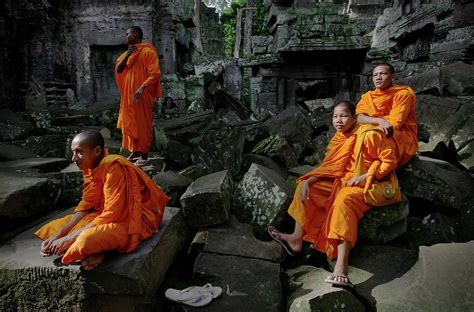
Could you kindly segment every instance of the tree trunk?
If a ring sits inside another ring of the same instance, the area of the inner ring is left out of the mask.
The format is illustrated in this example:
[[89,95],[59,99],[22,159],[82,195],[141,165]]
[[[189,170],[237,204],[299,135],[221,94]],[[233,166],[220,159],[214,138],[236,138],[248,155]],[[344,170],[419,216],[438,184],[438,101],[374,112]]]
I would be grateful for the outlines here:
[[203,52],[203,49],[201,37],[200,17],[200,0],[194,0],[194,5],[195,3],[194,10],[195,14],[194,17],[194,21],[196,28],[196,35],[195,42],[196,48],[199,52]]
[[254,0],[247,0],[245,17],[244,36],[244,56],[250,56],[252,52],[252,34],[253,16],[254,4]]
[[243,8],[239,8],[237,9],[236,28],[236,36],[234,48],[234,58],[239,58],[240,52],[241,36],[241,32],[242,14]]

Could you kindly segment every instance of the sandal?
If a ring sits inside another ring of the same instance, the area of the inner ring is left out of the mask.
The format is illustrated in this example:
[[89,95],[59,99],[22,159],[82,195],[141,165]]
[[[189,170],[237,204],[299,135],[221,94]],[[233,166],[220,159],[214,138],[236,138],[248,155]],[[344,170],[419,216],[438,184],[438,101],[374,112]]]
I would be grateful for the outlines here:
[[273,226],[268,226],[267,230],[270,236],[283,247],[287,254],[291,256],[295,256],[295,254],[294,252],[288,244],[287,242],[279,238],[275,233],[278,234],[282,234]]
[[[347,276],[348,275],[340,274],[335,274],[333,273],[325,279],[325,283],[326,282],[333,285],[334,286],[338,286],[342,287],[353,288],[354,286],[349,280]],[[347,279],[347,282],[336,281],[335,278],[337,277],[341,277]]]
[[171,288],[167,289],[165,293],[166,298],[174,302],[180,303],[195,307],[200,307],[209,304],[212,300],[218,298],[222,293],[222,287],[214,287],[209,283],[208,283],[201,287],[199,286],[192,286],[182,290],[179,290]]

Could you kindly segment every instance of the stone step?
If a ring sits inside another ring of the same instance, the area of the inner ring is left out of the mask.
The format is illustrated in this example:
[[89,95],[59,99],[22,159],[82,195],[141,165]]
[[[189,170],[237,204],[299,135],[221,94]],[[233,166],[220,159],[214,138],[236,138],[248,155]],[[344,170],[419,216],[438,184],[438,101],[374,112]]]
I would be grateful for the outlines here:
[[[2,291],[0,295],[0,306],[6,310],[26,310],[30,311],[51,310],[61,310],[65,308],[75,311],[123,311],[152,310],[156,297],[157,290],[164,279],[168,269],[174,260],[179,250],[183,249],[185,243],[190,237],[190,232],[178,208],[166,207],[164,217],[159,232],[139,245],[135,251],[129,254],[110,254],[100,266],[90,272],[80,270],[78,265],[58,267],[53,264],[54,257],[42,257],[39,253],[41,241],[32,235],[39,226],[22,233],[4,245],[0,247],[0,283]],[[68,209],[63,215],[73,211]],[[30,293],[34,288],[35,296]]]

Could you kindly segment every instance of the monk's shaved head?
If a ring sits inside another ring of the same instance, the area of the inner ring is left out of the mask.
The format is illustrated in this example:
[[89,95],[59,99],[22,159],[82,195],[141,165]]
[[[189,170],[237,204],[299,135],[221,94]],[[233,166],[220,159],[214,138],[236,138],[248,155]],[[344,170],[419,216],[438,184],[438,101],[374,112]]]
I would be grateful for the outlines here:
[[378,63],[380,64],[376,64],[373,69],[374,70],[378,67],[384,67],[388,68],[390,72],[392,75],[395,74],[395,70],[393,66],[391,64],[387,63]]
[[347,101],[341,101],[334,105],[334,109],[335,108],[339,106],[343,106],[345,107],[349,110],[352,115],[355,115],[356,113],[356,109],[355,105],[351,102]]
[[101,147],[102,151],[104,148],[104,139],[100,132],[91,130],[87,130],[89,131],[85,131],[78,134],[74,137],[73,141],[75,141],[87,144],[91,149],[97,147],[97,146]]

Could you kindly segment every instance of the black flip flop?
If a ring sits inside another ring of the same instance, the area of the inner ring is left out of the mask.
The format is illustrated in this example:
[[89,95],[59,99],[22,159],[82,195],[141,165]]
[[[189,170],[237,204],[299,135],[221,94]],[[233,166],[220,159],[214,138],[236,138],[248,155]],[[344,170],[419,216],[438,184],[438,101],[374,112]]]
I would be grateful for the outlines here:
[[281,233],[273,226],[268,226],[267,229],[268,232],[271,237],[282,246],[287,253],[287,254],[291,256],[295,256],[295,254],[292,250],[291,248],[286,241],[280,239],[275,235],[272,233],[275,232],[279,234]]

